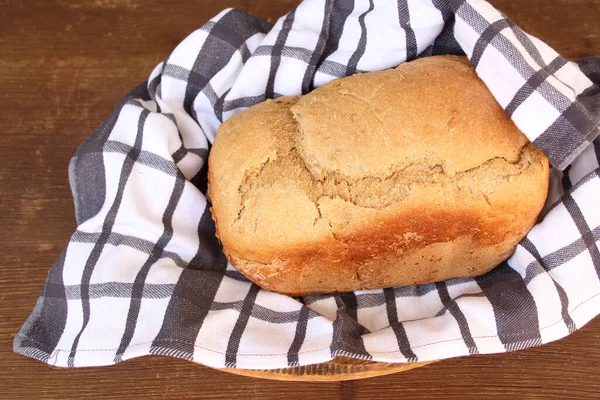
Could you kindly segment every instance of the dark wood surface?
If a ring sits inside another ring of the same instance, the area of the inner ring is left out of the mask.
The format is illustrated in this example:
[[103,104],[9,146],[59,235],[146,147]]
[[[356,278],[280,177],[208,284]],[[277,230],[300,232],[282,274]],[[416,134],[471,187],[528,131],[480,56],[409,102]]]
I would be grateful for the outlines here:
[[[52,368],[34,360],[11,353],[13,337],[33,307],[48,272],[75,227],[72,202],[67,177],[67,164],[78,145],[108,115],[115,104],[128,90],[146,79],[153,68],[187,35],[225,7],[235,7],[272,22],[297,4],[298,0],[247,0],[171,2],[138,0],[78,0],[32,1],[0,0],[0,398],[194,398],[228,399],[236,397],[270,399],[295,398],[368,399],[399,398],[467,398],[486,397],[531,399],[538,398],[600,398],[600,317],[566,339],[541,347],[508,354],[477,356],[440,362],[407,372],[356,381],[325,383],[288,383],[241,377],[175,359],[153,356],[128,361],[112,367],[69,370]],[[573,59],[600,54],[600,0],[493,0],[494,4],[529,32],[541,38],[567,57]]]

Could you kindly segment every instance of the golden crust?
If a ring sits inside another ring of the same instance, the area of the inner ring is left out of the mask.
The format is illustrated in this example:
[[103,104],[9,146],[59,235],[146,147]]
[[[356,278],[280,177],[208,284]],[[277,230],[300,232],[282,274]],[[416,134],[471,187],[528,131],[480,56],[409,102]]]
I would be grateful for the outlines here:
[[230,262],[253,281],[268,290],[295,295],[317,292],[344,291],[433,282],[456,277],[469,277],[485,273],[509,256],[537,218],[547,195],[549,166],[546,157],[525,138],[491,96],[463,57],[437,56],[406,63],[393,70],[363,74],[337,80],[302,97],[286,97],[261,103],[229,119],[220,128],[209,157],[209,191],[218,234]]

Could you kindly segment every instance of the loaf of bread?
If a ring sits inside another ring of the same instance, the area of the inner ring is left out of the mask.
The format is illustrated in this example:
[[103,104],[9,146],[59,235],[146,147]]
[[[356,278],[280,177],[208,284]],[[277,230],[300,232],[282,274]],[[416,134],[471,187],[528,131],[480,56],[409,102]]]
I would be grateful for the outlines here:
[[491,270],[513,253],[517,244],[533,226],[547,196],[549,168],[547,158],[525,138],[495,100],[464,57],[436,56],[405,63],[394,69],[355,75],[333,81],[304,96],[279,98],[258,104],[230,118],[220,127],[209,156],[209,194],[218,235],[228,260],[242,273],[264,289],[291,295],[301,295],[313,292],[338,292],[435,282],[455,277],[473,277]]

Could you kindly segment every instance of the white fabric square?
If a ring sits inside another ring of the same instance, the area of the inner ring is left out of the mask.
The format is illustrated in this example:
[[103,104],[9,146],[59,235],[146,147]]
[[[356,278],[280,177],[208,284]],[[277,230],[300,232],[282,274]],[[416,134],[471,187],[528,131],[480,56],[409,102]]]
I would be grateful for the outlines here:
[[397,308],[399,321],[409,321],[432,317],[438,313],[442,309],[443,305],[441,301],[438,293],[435,289],[426,294],[419,296],[401,297],[396,299]]
[[468,353],[468,349],[462,337],[458,324],[452,315],[447,311],[443,315],[426,319],[406,322],[403,324],[412,350],[420,361],[436,360],[441,347],[443,346],[443,351],[451,357]]
[[138,123],[143,109],[137,105],[133,104],[125,104],[120,113],[113,129],[110,134],[109,139],[110,140],[122,143],[132,147],[134,146],[136,138],[136,134],[132,134],[132,128],[137,132]]
[[149,284],[173,285],[177,283],[182,271],[181,267],[177,266],[173,260],[162,256],[157,262],[152,265],[149,270],[145,282]]
[[[90,314],[95,318],[90,318],[88,323],[80,338],[78,347],[83,353],[88,352],[95,352],[94,356],[97,361],[104,365],[112,363],[126,326],[127,315],[129,310],[130,298],[115,298],[103,297],[105,298],[90,299],[89,303],[90,309]],[[78,357],[75,357],[75,366],[78,366]]]
[[[479,76],[484,82],[498,103],[504,108],[508,105],[518,91],[526,82],[524,78],[507,62],[502,54],[494,47],[489,44],[486,48],[480,60],[476,71]],[[500,74],[503,79],[497,79]]]
[[420,53],[426,48],[433,43],[442,30],[443,26],[443,20],[440,11],[434,6],[432,2],[425,0],[407,0],[410,17],[410,25],[414,32],[417,39],[418,53]]
[[83,243],[71,241],[66,249],[65,260],[63,267],[62,279],[64,285],[77,285],[81,282],[84,269],[80,266],[85,265],[94,247],[94,243]]
[[284,95],[297,95],[301,93],[303,78],[307,67],[306,63],[297,59],[288,57],[282,57],[279,69],[275,77],[274,92]]
[[244,334],[240,339],[237,363],[239,368],[250,368],[257,363],[251,360],[259,354],[265,355],[265,362],[270,363],[272,357],[284,359],[287,364],[287,354],[296,332],[296,322],[273,324],[266,324],[262,321],[251,316],[248,320]]
[[[543,221],[532,228],[527,237],[533,243],[540,254],[543,257],[569,245],[580,237],[580,233],[563,204],[559,204],[546,215]],[[560,230],[556,230],[552,229],[553,224],[557,223],[560,220]]]
[[[555,268],[549,272],[553,279],[561,285],[568,295],[569,299],[569,310],[570,312],[591,299],[600,295],[598,288],[599,284],[599,278],[595,270],[588,267],[591,262],[589,251],[585,250],[570,260]],[[577,276],[579,279],[573,279],[573,276]]]
[[141,149],[154,154],[170,162],[171,158],[171,154],[175,152],[181,145],[180,139],[178,133],[177,126],[170,120],[161,114],[155,113],[150,113],[147,118],[143,133]]
[[315,49],[322,27],[324,12],[324,1],[309,0],[300,3],[296,9],[292,27],[288,34],[285,46],[290,47],[299,47],[309,49]]
[[163,232],[162,219],[170,198],[174,183],[174,178],[160,172],[155,169],[136,162],[133,166],[125,187],[112,231],[117,233],[133,236],[153,242],[157,242]]
[[305,339],[298,354],[299,365],[307,365],[313,363],[323,362],[331,359],[330,345],[332,340],[333,330],[331,321],[321,316],[310,318],[307,322]]
[[359,307],[357,311],[357,318],[360,323],[371,332],[374,332],[389,326],[389,319],[386,310],[386,304],[384,303],[374,307]]
[[[400,350],[397,344],[397,338],[391,326],[377,331],[363,336],[364,345],[366,350],[373,356],[375,360],[383,362],[395,362],[400,357],[405,359]],[[392,344],[396,344],[395,348]]]
[[236,322],[239,316],[239,312],[233,309],[224,309],[226,310],[212,311],[208,313],[196,338],[195,344],[196,348],[194,355],[194,359],[200,362],[210,365],[221,365],[225,366],[225,354],[227,350],[228,343]]
[[[79,299],[67,300],[67,313],[68,317],[65,323],[65,327],[61,335],[56,347],[59,351],[54,361],[56,365],[60,365],[67,366],[73,342],[81,329],[83,324],[83,312],[80,298]],[[82,353],[82,359],[85,360],[86,355]],[[87,353],[88,357],[93,354]]]
[[333,297],[327,297],[314,302],[307,305],[307,307],[319,314],[330,321],[334,321],[336,319],[337,311],[337,305]]
[[[576,64],[570,61],[569,61],[553,75],[562,82],[568,82],[568,87],[572,89],[575,96],[579,95],[585,90],[592,86],[592,82],[588,77],[584,75]],[[544,42],[537,40],[536,44]]]
[[[371,13],[367,14],[364,19],[366,35],[368,43],[365,48],[364,54],[360,59],[357,66],[360,71],[375,71],[394,67],[406,60],[406,47],[397,46],[397,43],[406,43],[405,31],[399,25],[398,7],[396,3],[392,2],[388,2],[382,5],[382,12],[381,16]],[[421,38],[417,38],[418,45]]]
[[133,283],[138,273],[148,258],[150,254],[134,249],[125,243],[118,246],[108,244],[104,245],[102,251],[90,278],[90,283],[93,284],[111,282]]
[[504,346],[498,337],[493,308],[489,301],[483,297],[478,295],[483,292],[475,280],[458,284],[448,285],[448,291],[451,299],[455,299],[458,307],[464,316],[469,330],[475,344],[479,349],[489,349],[489,352],[500,352],[505,350]]
[[147,338],[157,336],[162,327],[163,319],[170,301],[170,297],[157,299],[145,298],[141,300],[140,310],[137,319],[136,328],[131,339],[131,344],[127,349],[123,355],[123,360],[130,359],[143,354],[149,354],[152,343]]
[[[191,71],[196,61],[196,56],[200,51],[206,40],[209,36],[209,32],[202,29],[197,29],[184,39],[172,52],[169,58],[173,60],[177,60],[177,65]],[[217,21],[214,17],[213,21]],[[221,16],[225,14],[222,12]]]
[[[552,277],[547,274],[543,273],[538,275],[528,284],[528,288],[533,295],[536,302],[538,320],[542,342],[547,343],[556,339],[557,332],[560,337],[564,336],[568,334],[568,328],[564,322],[561,314],[562,308],[562,304],[557,290],[550,290],[554,285]],[[546,329],[553,326],[553,330]]]

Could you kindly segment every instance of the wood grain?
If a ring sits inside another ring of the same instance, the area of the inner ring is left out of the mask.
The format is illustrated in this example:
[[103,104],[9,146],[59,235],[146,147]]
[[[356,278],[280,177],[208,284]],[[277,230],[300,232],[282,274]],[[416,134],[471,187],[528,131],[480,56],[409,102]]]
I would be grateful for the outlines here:
[[[67,178],[67,163],[77,147],[109,113],[118,100],[130,89],[146,79],[153,68],[188,34],[226,7],[234,7],[273,22],[296,4],[298,0],[214,0],[173,3],[169,2],[136,0],[64,0],[30,1],[0,0],[0,198],[0,398],[14,399],[99,398],[127,399],[138,398],[184,398],[229,399],[236,397],[271,399],[322,398],[326,399],[443,398],[459,399],[483,397],[532,399],[543,398],[598,399],[600,391],[600,319],[596,319],[566,339],[541,347],[508,354],[478,356],[444,361],[406,372],[357,381],[322,383],[277,382],[234,375],[175,359],[153,356],[133,360],[111,367],[70,370],[51,368],[39,362],[12,353],[12,339],[33,307],[48,272],[75,227],[72,201]],[[541,38],[565,56],[572,59],[600,54],[600,0],[494,0],[494,4],[529,32]]]

